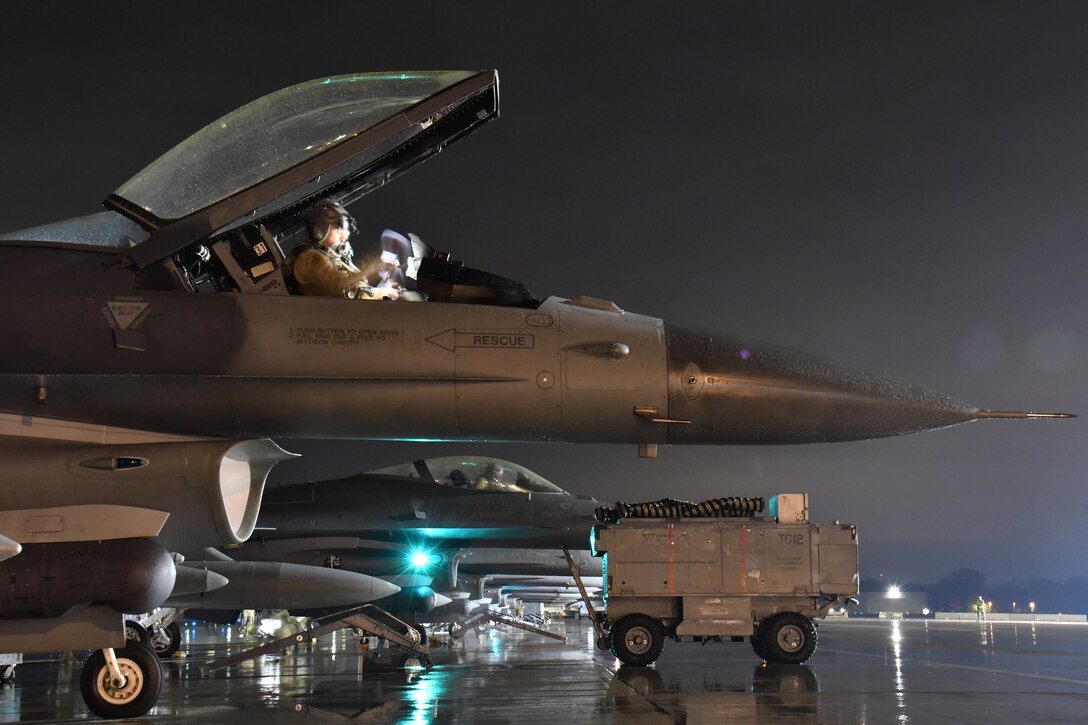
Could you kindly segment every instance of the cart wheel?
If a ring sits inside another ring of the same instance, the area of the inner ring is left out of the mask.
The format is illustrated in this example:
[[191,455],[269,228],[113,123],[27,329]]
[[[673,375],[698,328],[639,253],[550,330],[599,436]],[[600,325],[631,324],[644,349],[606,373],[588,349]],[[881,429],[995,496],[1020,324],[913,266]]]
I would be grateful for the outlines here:
[[749,638],[751,646],[756,655],[760,659],[765,661],[769,659],[769,655],[762,633],[764,628],[762,624],[753,635]]
[[408,625],[417,632],[419,636],[419,643],[425,646],[427,645],[427,633],[426,629],[424,625],[416,623]]
[[5,665],[0,667],[0,682],[5,683],[12,681],[15,677],[16,665]]
[[643,614],[631,614],[621,619],[613,625],[610,631],[612,653],[627,665],[642,666],[650,664],[660,656],[664,642],[664,631],[659,621]]
[[181,635],[180,628],[175,621],[164,627],[156,627],[154,633],[150,638],[149,646],[162,658],[169,658],[180,649],[181,639]]
[[127,718],[138,717],[149,711],[155,703],[160,693],[162,681],[161,666],[154,652],[144,645],[130,641],[125,647],[114,650],[122,677],[122,682],[115,682],[102,650],[96,650],[87,660],[81,673],[81,690],[84,700],[91,711],[103,718]]
[[146,628],[140,622],[133,620],[126,620],[124,624],[124,630],[126,642],[131,641],[137,641],[144,645],[148,645],[148,633]]
[[756,639],[765,651],[765,659],[770,662],[785,664],[799,664],[804,662],[815,652],[817,645],[817,634],[815,626],[811,620],[803,615],[795,612],[782,612],[772,617],[761,626]]

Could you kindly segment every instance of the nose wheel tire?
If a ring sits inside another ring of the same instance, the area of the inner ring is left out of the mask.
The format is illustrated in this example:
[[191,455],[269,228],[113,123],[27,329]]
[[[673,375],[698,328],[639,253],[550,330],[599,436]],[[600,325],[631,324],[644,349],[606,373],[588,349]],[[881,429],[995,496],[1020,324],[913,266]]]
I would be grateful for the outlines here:
[[796,612],[783,612],[773,616],[761,624],[758,632],[753,638],[752,645],[757,654],[769,662],[785,664],[799,664],[805,662],[815,652],[817,645],[817,632],[812,620]]
[[649,665],[660,656],[664,642],[664,633],[661,623],[657,620],[644,614],[631,614],[621,619],[613,625],[610,631],[612,653],[627,665],[640,666]]
[[81,692],[89,709],[101,717],[109,719],[139,717],[148,712],[154,705],[160,693],[162,682],[162,671],[158,658],[152,650],[139,642],[129,641],[125,647],[114,649],[121,677],[118,681],[107,663],[103,650],[96,650],[87,660],[81,673]]

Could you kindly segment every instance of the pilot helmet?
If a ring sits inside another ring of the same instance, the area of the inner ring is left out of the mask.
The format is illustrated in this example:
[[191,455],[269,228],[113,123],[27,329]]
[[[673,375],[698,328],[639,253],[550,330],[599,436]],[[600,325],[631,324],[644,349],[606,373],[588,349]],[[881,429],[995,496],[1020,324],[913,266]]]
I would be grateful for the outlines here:
[[356,230],[354,219],[346,209],[339,203],[330,199],[326,199],[315,204],[306,214],[306,223],[308,234],[313,242],[320,243],[325,240],[332,228],[341,228],[353,234]]

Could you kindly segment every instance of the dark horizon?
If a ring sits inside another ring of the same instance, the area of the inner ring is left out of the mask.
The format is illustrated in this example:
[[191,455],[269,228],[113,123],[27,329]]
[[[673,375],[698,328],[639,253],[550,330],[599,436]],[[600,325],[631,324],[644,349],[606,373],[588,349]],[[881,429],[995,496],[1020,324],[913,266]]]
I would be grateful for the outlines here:
[[932,611],[970,611],[980,595],[993,607],[987,611],[998,612],[1028,612],[1042,614],[1080,614],[1085,612],[1085,603],[1088,599],[1088,577],[1074,577],[1061,581],[1041,577],[994,581],[976,569],[957,569],[929,582],[901,581],[878,578],[863,578],[860,583],[860,593],[886,593],[893,584],[903,593],[923,591],[927,594],[928,608]]

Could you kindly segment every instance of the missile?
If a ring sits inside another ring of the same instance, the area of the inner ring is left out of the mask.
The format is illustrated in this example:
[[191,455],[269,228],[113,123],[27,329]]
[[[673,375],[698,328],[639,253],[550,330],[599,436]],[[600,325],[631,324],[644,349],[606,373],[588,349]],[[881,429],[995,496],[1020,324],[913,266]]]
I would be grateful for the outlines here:
[[439,607],[445,606],[451,602],[451,598],[434,590],[431,586],[425,585],[406,586],[390,598],[386,599],[379,603],[382,608],[394,611],[407,611],[422,614],[426,614]]
[[177,566],[175,583],[170,595],[172,598],[190,594],[197,594],[212,591],[226,586],[229,580],[222,575],[211,570],[194,566]]
[[446,618],[460,618],[468,615],[474,608],[468,598],[454,598],[426,613],[432,621],[442,621]]
[[167,606],[215,609],[313,609],[350,606],[390,596],[401,590],[398,586],[375,577],[348,571],[314,566],[275,562],[221,561],[184,563],[178,570],[188,568],[203,569],[226,578],[229,584],[212,590],[172,595],[167,601]]
[[19,554],[22,550],[22,546],[17,542],[0,534],[0,561],[10,558]]

